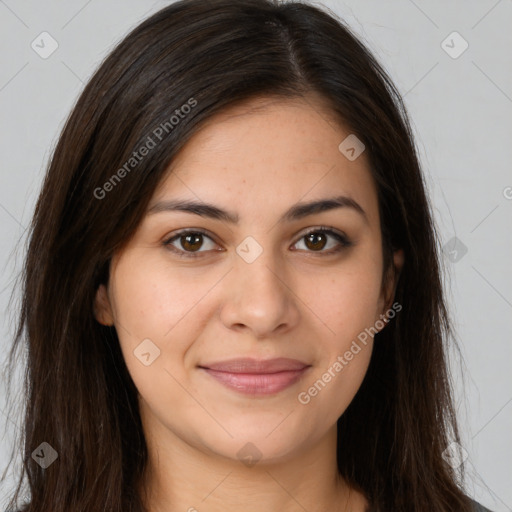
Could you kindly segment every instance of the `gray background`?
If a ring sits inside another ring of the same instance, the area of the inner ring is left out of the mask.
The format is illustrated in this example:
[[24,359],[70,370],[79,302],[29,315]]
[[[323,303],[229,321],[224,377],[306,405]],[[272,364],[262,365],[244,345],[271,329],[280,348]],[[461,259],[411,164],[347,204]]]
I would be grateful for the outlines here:
[[[469,477],[468,493],[495,512],[512,511],[512,379],[510,375],[512,314],[512,274],[510,265],[512,250],[512,136],[512,0],[451,1],[433,0],[351,0],[321,2],[346,20],[375,52],[403,94],[411,117],[444,246],[456,235],[458,242],[444,255],[447,269],[445,284],[463,356],[463,372],[454,358],[451,365]],[[169,3],[144,0],[66,1],[0,0],[0,37],[1,41],[0,94],[1,129],[0,146],[0,239],[2,335],[0,341],[4,359],[12,337],[12,317],[5,313],[15,270],[19,268],[23,255],[24,231],[28,225],[48,159],[65,120],[85,82],[116,41],[146,17]],[[4,471],[19,419],[5,415],[5,387],[2,380],[0,392],[0,421],[2,425],[0,444],[0,471]],[[56,51],[46,59],[41,58],[30,45],[45,30],[59,43]],[[457,30],[469,46],[458,58],[451,57],[463,50],[463,41],[448,35]],[[10,491],[9,481],[0,488],[0,506]]]

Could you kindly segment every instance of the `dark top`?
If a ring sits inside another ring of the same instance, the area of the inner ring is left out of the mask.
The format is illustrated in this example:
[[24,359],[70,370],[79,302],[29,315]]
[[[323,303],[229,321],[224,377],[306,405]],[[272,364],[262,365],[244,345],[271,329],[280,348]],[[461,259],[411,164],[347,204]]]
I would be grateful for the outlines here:
[[[492,511],[491,511],[479,503],[471,499],[471,500],[473,507],[474,512],[494,512]],[[373,509],[370,509],[366,511],[369,512],[374,512]]]
[[484,507],[484,506],[473,500],[472,500],[475,510],[475,512],[493,512],[488,509]]

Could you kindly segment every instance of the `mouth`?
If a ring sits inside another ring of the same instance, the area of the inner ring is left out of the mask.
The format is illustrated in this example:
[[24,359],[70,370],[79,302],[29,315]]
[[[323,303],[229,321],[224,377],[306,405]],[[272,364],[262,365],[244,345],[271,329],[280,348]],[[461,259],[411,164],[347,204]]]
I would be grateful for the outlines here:
[[308,370],[312,366],[301,361],[285,358],[281,358],[269,360],[258,360],[245,358],[213,363],[199,366],[199,368],[227,388],[248,395],[256,395],[263,396],[275,394],[295,384]]

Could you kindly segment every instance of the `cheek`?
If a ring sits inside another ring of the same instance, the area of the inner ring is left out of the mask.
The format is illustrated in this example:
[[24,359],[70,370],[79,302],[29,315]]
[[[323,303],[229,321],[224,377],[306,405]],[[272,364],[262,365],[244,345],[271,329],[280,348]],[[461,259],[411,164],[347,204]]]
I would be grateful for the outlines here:
[[324,314],[322,318],[329,330],[322,328],[322,332],[328,332],[328,336],[317,336],[321,340],[320,358],[316,371],[303,384],[300,389],[301,394],[296,398],[301,407],[305,407],[312,429],[315,422],[314,418],[321,418],[324,424],[334,424],[353,400],[366,374],[373,349],[373,330],[375,319],[374,315],[377,299],[376,286],[370,281],[363,287],[360,279],[351,280],[347,278],[337,285],[337,291],[332,293],[332,300],[322,303],[318,301],[315,307]]
[[192,282],[184,277],[183,270],[173,269],[146,255],[137,254],[137,249],[120,259],[112,274],[114,286],[111,292],[113,296],[116,328],[122,353],[129,372],[141,396],[154,409],[158,408],[163,396],[172,396],[179,402],[184,391],[178,382],[184,382],[187,377],[183,362],[188,348],[197,336],[196,306],[211,286],[210,279],[199,280]]
[[378,309],[381,291],[381,266],[368,258],[362,258],[345,266],[333,267],[327,276],[315,276],[313,287],[310,277],[304,277],[304,288],[310,287],[307,304],[325,325],[328,338],[337,345],[340,350],[366,328],[373,326]]
[[[304,383],[297,398],[298,405],[296,407],[301,408],[303,418],[305,423],[302,428],[318,429],[318,421],[323,425],[333,425],[341,417],[356,395],[366,374],[370,359],[372,347],[370,342],[365,346],[360,344],[360,351],[352,356],[350,361],[334,363],[336,358],[327,365],[319,370],[309,381]],[[339,356],[343,359],[343,351]]]
[[[307,303],[311,310],[321,319],[323,336],[318,336],[322,341],[321,358],[317,370],[301,387],[302,395],[298,397],[298,402],[311,412],[315,411],[314,417],[322,417],[329,423],[334,423],[343,413],[355,396],[366,374],[372,351],[374,330],[380,295],[381,269],[379,260],[372,259],[372,252],[368,251],[365,256],[355,259],[345,266],[341,265],[324,278],[316,276],[314,293],[310,292],[310,299]],[[304,280],[304,288],[308,284]]]
[[198,328],[197,316],[199,303],[204,300],[210,290],[220,278],[211,272],[201,275],[197,272],[187,274],[187,269],[172,267],[159,259],[135,249],[120,259],[112,274],[112,282],[116,284],[112,291],[114,312],[119,339],[125,357],[133,358],[133,352],[143,340],[149,339],[161,350],[160,364],[165,358],[169,361],[177,361],[176,355],[185,351]]

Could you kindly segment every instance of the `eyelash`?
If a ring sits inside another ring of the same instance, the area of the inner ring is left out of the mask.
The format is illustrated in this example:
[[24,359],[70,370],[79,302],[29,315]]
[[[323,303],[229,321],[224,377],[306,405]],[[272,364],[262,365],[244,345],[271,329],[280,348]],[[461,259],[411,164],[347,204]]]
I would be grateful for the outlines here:
[[[326,226],[321,226],[319,227],[310,229],[299,238],[296,243],[311,234],[322,233],[330,235],[336,239],[340,244],[338,247],[329,251],[306,251],[308,252],[322,256],[327,256],[339,253],[344,249],[352,246],[353,244],[347,237]],[[177,248],[172,245],[172,242],[186,235],[193,234],[201,234],[209,238],[214,241],[210,235],[204,230],[200,228],[182,230],[163,242],[163,245],[182,258],[197,258],[207,251],[199,251],[191,252],[182,250]]]

